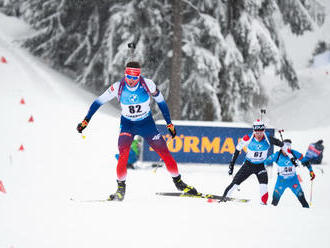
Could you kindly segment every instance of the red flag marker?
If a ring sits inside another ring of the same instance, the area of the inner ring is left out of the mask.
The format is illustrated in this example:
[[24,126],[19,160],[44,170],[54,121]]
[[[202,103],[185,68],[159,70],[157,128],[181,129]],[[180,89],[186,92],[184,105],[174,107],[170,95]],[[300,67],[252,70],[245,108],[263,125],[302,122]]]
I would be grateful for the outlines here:
[[29,122],[34,122],[34,119],[32,115],[31,116],[28,121]]
[[7,62],[6,58],[2,56],[1,59],[2,64],[3,63],[7,63]]
[[21,104],[25,104],[25,102],[24,98],[21,98],[20,103]]
[[24,147],[25,146],[21,145],[18,150],[20,151],[24,151]]
[[0,181],[0,190],[1,192],[6,193],[6,191],[3,184],[1,180]]

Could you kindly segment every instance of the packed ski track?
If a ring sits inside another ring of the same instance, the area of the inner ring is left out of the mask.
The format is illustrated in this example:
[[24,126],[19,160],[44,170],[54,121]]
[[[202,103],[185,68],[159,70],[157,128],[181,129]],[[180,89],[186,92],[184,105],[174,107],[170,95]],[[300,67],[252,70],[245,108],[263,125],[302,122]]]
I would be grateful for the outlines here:
[[[294,148],[304,153],[309,143],[320,138],[324,139],[325,151],[322,165],[313,167],[317,177],[313,184],[311,209],[303,209],[293,194],[287,189],[277,207],[259,204],[259,188],[256,178],[252,176],[240,186],[240,191],[236,191],[233,196],[250,199],[249,203],[229,202],[222,203],[210,202],[206,199],[159,196],[156,192],[177,192],[169,174],[164,168],[159,168],[156,173],[145,164],[140,164],[140,169],[128,170],[126,198],[123,202],[87,202],[91,200],[102,200],[116,190],[116,166],[117,140],[119,129],[119,115],[109,103],[96,113],[85,132],[85,140],[75,129],[78,123],[82,120],[95,96],[83,90],[69,79],[50,69],[41,61],[32,56],[15,42],[32,31],[23,23],[14,18],[8,18],[0,13],[0,56],[6,57],[6,63],[0,63],[0,126],[1,134],[0,151],[0,179],[7,193],[0,192],[0,248],[29,248],[140,247],[252,247],[276,247],[325,248],[330,246],[330,197],[330,156],[328,151],[330,146],[330,114],[329,110],[330,78],[330,66],[300,71],[301,90],[293,93],[280,85],[273,89],[277,94],[268,107],[267,117],[273,126],[286,129],[284,136],[292,139]],[[228,176],[228,165],[208,165],[180,164],[179,169],[185,182],[196,187],[200,192],[221,195],[232,178]],[[307,201],[311,201],[311,184],[307,168],[298,167]],[[276,178],[276,168],[268,168],[269,182],[268,189],[271,196]]]

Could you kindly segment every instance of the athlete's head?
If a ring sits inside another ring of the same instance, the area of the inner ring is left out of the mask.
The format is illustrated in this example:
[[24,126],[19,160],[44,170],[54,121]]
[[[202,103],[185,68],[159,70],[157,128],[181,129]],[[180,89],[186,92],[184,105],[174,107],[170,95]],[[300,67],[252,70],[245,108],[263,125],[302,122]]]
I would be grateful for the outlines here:
[[259,120],[257,120],[253,123],[253,127],[254,135],[255,136],[257,140],[261,140],[263,138],[265,129],[265,125],[263,121],[258,119]]
[[287,139],[283,140],[283,145],[281,149],[283,154],[286,155],[290,152],[291,148],[292,141],[290,139]]
[[125,73],[125,80],[126,84],[130,87],[132,87],[136,86],[139,80],[141,72],[141,67],[139,63],[134,61],[130,62],[128,62],[126,66]]

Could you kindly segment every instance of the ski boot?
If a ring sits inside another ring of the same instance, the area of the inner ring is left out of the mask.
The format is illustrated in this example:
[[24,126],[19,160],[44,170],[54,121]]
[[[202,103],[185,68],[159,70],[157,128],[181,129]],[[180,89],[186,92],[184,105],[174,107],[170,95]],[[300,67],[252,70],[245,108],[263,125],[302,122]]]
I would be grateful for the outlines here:
[[125,196],[126,186],[125,181],[121,181],[117,180],[118,186],[117,191],[113,194],[110,195],[108,199],[108,201],[123,201]]
[[181,180],[181,175],[176,176],[178,177],[173,177],[173,181],[176,187],[179,191],[182,191],[187,194],[194,195],[199,195],[202,193],[198,193],[196,189],[192,186],[190,186],[185,183]]

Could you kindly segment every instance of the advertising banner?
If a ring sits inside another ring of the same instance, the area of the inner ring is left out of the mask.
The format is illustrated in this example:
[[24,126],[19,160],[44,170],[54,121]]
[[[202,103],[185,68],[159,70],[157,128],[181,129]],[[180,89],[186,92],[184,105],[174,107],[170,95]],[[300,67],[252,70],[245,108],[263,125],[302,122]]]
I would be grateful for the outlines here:
[[[170,152],[178,163],[196,163],[219,164],[228,164],[231,159],[238,141],[246,134],[251,135],[252,133],[252,128],[244,127],[216,126],[209,126],[187,125],[189,124],[182,125],[174,124],[178,135],[172,140],[165,125],[157,124],[157,128],[163,136],[168,145]],[[156,152],[145,142],[143,142],[143,146],[142,161],[158,162],[160,158]],[[236,164],[242,163],[245,157],[245,151],[242,151],[237,160]],[[266,134],[274,136],[274,129],[266,129]],[[269,150],[269,156],[273,151],[273,145]]]

